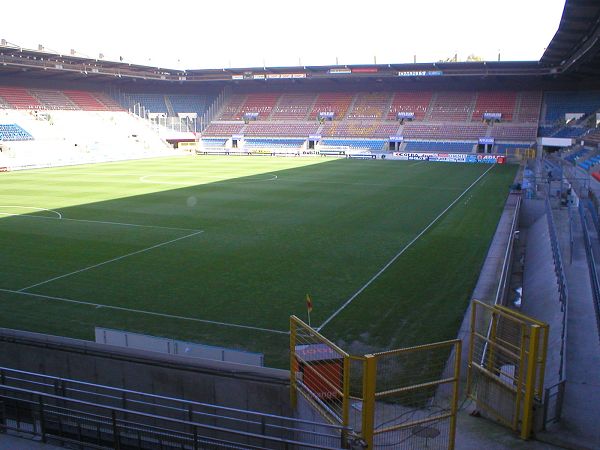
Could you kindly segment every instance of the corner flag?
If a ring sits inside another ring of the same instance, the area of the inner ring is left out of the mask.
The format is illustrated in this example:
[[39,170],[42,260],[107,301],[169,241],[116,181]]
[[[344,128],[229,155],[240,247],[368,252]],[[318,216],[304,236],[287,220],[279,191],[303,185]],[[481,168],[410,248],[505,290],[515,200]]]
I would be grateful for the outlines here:
[[310,298],[309,294],[306,294],[306,299],[307,309],[309,314],[311,313],[313,308],[311,296]]

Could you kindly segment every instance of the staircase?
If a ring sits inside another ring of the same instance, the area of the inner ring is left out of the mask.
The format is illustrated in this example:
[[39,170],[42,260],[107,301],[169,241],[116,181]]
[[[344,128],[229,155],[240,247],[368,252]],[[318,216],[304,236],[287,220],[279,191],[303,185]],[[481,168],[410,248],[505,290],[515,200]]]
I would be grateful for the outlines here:
[[168,116],[171,117],[175,117],[176,114],[175,113],[171,102],[168,96],[169,95],[164,95],[164,101],[167,108]]

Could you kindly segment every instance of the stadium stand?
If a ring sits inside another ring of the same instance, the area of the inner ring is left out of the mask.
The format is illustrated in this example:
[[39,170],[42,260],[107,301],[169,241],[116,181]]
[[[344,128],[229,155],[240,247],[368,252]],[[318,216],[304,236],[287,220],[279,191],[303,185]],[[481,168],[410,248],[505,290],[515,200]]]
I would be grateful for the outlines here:
[[298,148],[302,146],[305,141],[304,139],[269,138],[269,139],[263,138],[265,139],[246,139],[244,142],[244,146],[247,148],[260,148],[264,147],[273,148]]
[[600,156],[597,152],[593,152],[586,155],[586,159],[580,160],[576,165],[584,170],[588,171],[593,168],[599,163],[600,163]]
[[218,120],[238,120],[239,115],[238,112],[246,100],[247,95],[233,94],[229,98],[220,115]]
[[407,92],[394,92],[388,116],[388,120],[396,120],[398,112],[410,112],[414,113],[414,120],[423,120],[429,107],[433,93],[429,92],[415,92],[409,91]]
[[350,112],[346,115],[348,119],[379,119],[384,116],[390,105],[390,97],[389,93],[383,92],[379,92],[375,93],[359,93],[357,94]]
[[268,93],[264,94],[260,93],[261,94],[249,94],[234,118],[235,120],[239,120],[243,119],[245,113],[258,113],[257,120],[263,120],[268,118],[273,108],[276,104],[280,94],[276,93]]
[[565,160],[575,165],[578,161],[584,159],[591,154],[591,150],[585,147],[583,148],[576,149],[565,156],[564,159]]
[[215,96],[207,95],[199,95],[170,94],[167,97],[171,104],[175,114],[180,113],[195,113],[200,117],[206,112],[208,108],[215,99]]
[[68,97],[70,101],[76,105],[79,109],[89,111],[102,111],[107,109],[105,105],[102,103],[89,92],[79,91],[63,91],[67,98]]
[[220,148],[224,147],[228,139],[224,138],[219,138],[203,137],[202,139],[202,143],[204,147],[211,148]]
[[325,122],[322,131],[323,136],[334,137],[388,137],[396,133],[398,129],[398,123],[362,122],[358,123],[354,122]]
[[454,92],[439,92],[435,98],[434,103],[429,114],[429,121],[464,122],[472,118],[473,105],[475,100],[475,93],[466,91],[458,91]]
[[240,134],[244,128],[244,124],[239,122],[235,123],[218,123],[213,122],[203,131],[203,136],[210,136],[229,137],[233,134]]
[[472,142],[439,141],[409,141],[404,148],[404,152],[440,152],[463,153],[469,153],[473,151],[474,143]]
[[310,119],[317,119],[320,112],[335,112],[334,120],[341,120],[344,118],[354,99],[354,93],[343,93],[335,92],[333,93],[323,93],[319,94],[310,114]]
[[542,91],[526,91],[517,96],[516,120],[512,121],[530,123],[528,122],[538,123],[540,115],[540,110],[542,102]]
[[315,122],[301,122],[291,123],[269,122],[252,123],[252,122],[245,126],[244,134],[251,136],[255,136],[268,137],[272,136],[277,137],[293,137],[300,136],[306,139],[311,134],[315,134],[321,126]]
[[42,109],[42,105],[37,98],[33,97],[28,90],[23,88],[5,87],[0,86],[0,96],[7,104],[16,109]]
[[430,139],[437,140],[475,140],[486,135],[488,127],[484,123],[453,124],[441,123],[437,124],[410,122],[404,126],[403,134],[405,138],[422,139],[426,140]]
[[318,95],[309,93],[291,93],[289,94],[282,94],[276,106],[274,107],[269,120],[306,120],[309,113],[312,109]]
[[0,140],[5,141],[22,141],[33,140],[33,136],[25,130],[16,124],[0,124]]
[[128,108],[132,108],[134,105],[139,104],[145,107],[147,111],[154,113],[162,113],[167,114],[168,112],[167,106],[165,102],[165,98],[163,94],[143,93],[130,93],[125,95],[125,103]]
[[600,91],[563,91],[561,92],[545,92],[543,98],[544,105],[543,122],[550,124],[565,120],[565,114],[570,113],[577,113],[590,114],[600,109]]
[[387,141],[383,140],[367,139],[322,139],[321,144],[326,146],[343,147],[349,147],[355,149],[362,149],[376,151],[380,151],[384,150]]
[[584,144],[587,146],[591,146],[595,147],[599,145],[600,143],[600,129],[594,129],[584,136]]
[[57,90],[41,89],[30,89],[30,93],[40,101],[43,109],[52,110],[76,110],[81,109],[75,104],[62,92]]
[[474,111],[472,116],[472,120],[482,120],[484,113],[502,113],[502,121],[512,121],[513,115],[515,108],[517,94],[513,91],[484,91],[478,93]]
[[497,124],[491,127],[491,137],[500,140],[507,140],[526,141],[528,142],[536,140],[537,134],[537,126],[533,125],[524,125],[502,124]]

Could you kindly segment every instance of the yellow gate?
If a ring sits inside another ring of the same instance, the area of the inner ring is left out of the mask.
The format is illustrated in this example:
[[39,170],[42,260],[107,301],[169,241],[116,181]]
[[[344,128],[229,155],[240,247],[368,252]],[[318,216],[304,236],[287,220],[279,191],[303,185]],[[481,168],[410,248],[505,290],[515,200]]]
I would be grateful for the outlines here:
[[292,405],[296,405],[298,393],[308,400],[321,415],[333,423],[349,427],[359,434],[367,449],[402,449],[407,448],[454,449],[459,375],[461,355],[461,340],[455,340],[360,356],[350,355],[296,317],[292,315],[290,341],[291,393]]
[[548,325],[502,306],[486,304],[473,299],[471,320],[467,380],[467,395],[475,401],[478,409],[517,431],[524,440],[530,437],[532,429],[534,401],[542,401],[548,334]]

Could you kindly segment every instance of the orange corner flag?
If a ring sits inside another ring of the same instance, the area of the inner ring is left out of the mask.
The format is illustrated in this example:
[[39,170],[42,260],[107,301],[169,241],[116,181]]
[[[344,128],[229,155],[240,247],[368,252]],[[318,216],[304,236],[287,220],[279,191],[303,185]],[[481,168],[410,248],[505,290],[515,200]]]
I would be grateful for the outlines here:
[[308,312],[311,313],[313,308],[311,296],[310,298],[309,294],[306,294],[306,301]]

